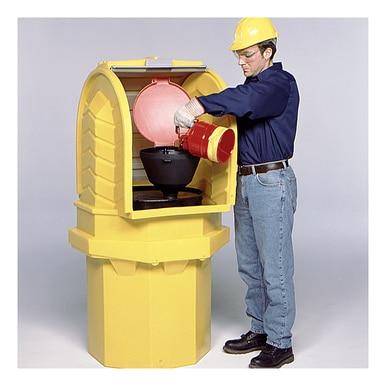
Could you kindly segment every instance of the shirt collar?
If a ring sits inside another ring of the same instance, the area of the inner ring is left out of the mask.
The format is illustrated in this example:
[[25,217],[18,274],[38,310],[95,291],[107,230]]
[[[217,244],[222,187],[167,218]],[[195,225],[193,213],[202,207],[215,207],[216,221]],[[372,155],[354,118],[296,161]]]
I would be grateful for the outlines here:
[[269,76],[271,71],[279,71],[283,69],[282,67],[282,63],[280,62],[275,62],[269,67],[263,71],[256,75],[250,78],[246,78],[251,80],[258,80],[260,81],[264,79],[268,76]]

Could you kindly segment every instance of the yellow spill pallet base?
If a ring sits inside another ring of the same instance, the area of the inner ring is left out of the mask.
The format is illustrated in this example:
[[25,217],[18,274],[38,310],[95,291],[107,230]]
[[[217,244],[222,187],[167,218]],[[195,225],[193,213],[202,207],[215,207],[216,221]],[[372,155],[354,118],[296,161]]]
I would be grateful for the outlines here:
[[88,352],[105,366],[122,368],[165,367],[173,367],[194,364],[210,350],[211,290],[211,268],[210,259],[181,261],[178,268],[168,271],[167,265],[173,263],[162,263],[156,266],[150,264],[136,263],[135,273],[130,274],[130,265],[126,272],[122,261],[120,269],[127,275],[119,275],[109,260],[94,259],[88,255],[87,259],[88,313]]

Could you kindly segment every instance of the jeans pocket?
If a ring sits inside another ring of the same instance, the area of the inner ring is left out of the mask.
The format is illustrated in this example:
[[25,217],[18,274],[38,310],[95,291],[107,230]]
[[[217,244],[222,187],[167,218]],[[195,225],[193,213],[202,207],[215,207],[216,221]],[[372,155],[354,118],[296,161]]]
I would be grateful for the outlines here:
[[270,187],[276,187],[280,185],[282,176],[280,171],[269,171],[271,172],[262,173],[260,174],[256,173],[256,179],[259,184],[263,186]]

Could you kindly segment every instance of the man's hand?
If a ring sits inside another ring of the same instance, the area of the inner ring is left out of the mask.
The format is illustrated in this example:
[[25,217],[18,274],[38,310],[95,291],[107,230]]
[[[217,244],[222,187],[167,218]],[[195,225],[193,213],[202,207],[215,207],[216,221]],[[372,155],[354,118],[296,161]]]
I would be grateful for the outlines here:
[[182,128],[188,128],[192,127],[193,124],[195,119],[195,116],[190,113],[187,108],[185,104],[178,110],[177,111],[174,116],[174,122],[175,126]]
[[175,126],[182,128],[191,128],[193,125],[196,118],[201,115],[205,112],[204,108],[202,106],[196,98],[192,98],[190,101],[179,109],[177,111],[174,116],[174,120]]

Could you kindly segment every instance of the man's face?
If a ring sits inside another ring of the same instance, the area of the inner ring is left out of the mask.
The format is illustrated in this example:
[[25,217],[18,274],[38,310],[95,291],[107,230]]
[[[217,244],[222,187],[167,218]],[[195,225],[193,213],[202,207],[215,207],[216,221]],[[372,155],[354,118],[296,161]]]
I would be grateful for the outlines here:
[[264,55],[261,54],[259,49],[257,45],[256,45],[234,52],[238,58],[238,63],[241,67],[243,71],[245,77],[249,77],[254,76],[258,74],[262,71],[269,67],[270,63],[270,54],[268,51],[271,49],[267,49],[264,53]]

